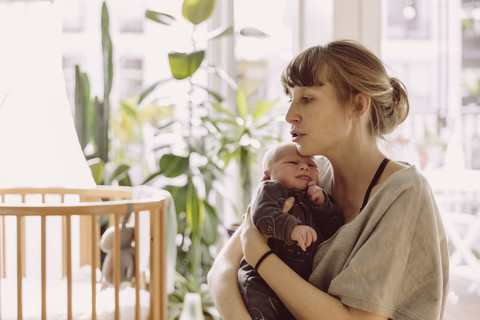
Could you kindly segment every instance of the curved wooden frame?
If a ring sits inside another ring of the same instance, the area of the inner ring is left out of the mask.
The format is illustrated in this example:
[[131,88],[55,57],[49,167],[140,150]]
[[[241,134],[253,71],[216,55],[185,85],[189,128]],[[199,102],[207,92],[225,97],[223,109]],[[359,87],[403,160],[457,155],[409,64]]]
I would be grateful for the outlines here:
[[[41,218],[41,279],[42,301],[42,319],[46,319],[46,217],[51,216],[62,216],[63,234],[63,269],[67,279],[68,319],[72,319],[72,281],[71,248],[71,216],[80,216],[80,265],[91,264],[92,312],[92,319],[96,319],[96,269],[99,265],[100,250],[98,245],[100,238],[100,228],[97,219],[99,215],[109,215],[111,224],[120,225],[120,215],[132,212],[135,218],[134,233],[135,237],[134,241],[138,244],[138,237],[139,231],[137,223],[140,211],[150,211],[150,319],[167,320],[166,267],[166,208],[168,204],[168,198],[156,188],[142,187],[149,191],[147,197],[140,199],[132,199],[134,188],[127,187],[98,186],[92,189],[56,188],[20,188],[0,189],[0,216],[2,220],[1,241],[2,253],[0,257],[2,270],[0,277],[5,277],[6,258],[5,253],[5,216],[15,216],[17,220],[17,313],[18,319],[22,319],[22,279],[25,275],[25,228],[24,221],[26,216],[37,216]],[[115,227],[113,258],[114,263],[115,319],[119,320],[120,252],[120,231]],[[135,256],[136,300],[135,311],[136,319],[140,319],[140,292],[139,249],[136,245],[134,251]],[[23,203],[17,204],[5,204],[5,195],[20,195]],[[41,195],[43,203],[37,204],[25,203],[27,195]],[[61,203],[55,204],[44,203],[47,195],[61,195]],[[66,194],[78,196],[79,202],[74,204],[64,203]]]

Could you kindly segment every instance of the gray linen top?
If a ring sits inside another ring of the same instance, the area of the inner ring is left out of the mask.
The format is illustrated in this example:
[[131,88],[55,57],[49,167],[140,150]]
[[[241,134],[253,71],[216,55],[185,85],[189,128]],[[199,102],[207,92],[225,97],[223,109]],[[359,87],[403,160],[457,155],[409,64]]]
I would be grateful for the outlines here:
[[[346,305],[387,316],[396,320],[410,319],[421,320],[435,320],[442,319],[448,290],[449,272],[447,241],[439,211],[427,181],[412,165],[391,175],[371,198],[366,206],[354,220],[342,226],[333,237],[319,245],[313,263],[314,269],[309,281],[317,287],[338,298]],[[331,176],[323,182],[331,185]]]

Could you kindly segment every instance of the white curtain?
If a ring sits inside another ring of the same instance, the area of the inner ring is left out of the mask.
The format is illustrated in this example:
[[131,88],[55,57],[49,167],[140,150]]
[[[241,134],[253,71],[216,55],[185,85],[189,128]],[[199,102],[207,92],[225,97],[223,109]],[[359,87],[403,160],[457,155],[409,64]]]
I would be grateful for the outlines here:
[[71,109],[68,103],[62,70],[62,58],[61,37],[62,27],[58,4],[50,1],[12,1],[0,3],[0,183],[0,187],[15,187],[19,186],[40,187],[62,186],[67,187],[93,187],[95,183],[82,152],[75,130]]

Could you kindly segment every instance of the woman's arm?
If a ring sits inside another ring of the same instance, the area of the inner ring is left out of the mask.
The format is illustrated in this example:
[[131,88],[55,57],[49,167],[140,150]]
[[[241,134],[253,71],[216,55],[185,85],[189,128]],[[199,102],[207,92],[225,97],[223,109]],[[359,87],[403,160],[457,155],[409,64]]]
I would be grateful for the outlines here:
[[[297,274],[275,255],[269,255],[261,264],[258,269],[259,273],[268,284],[297,319],[346,319],[369,320],[385,320],[388,318],[358,309],[349,307],[343,304],[336,298],[318,289],[306,281]],[[242,225],[241,236],[241,242],[246,260],[250,265],[255,265],[262,255],[269,250],[266,240],[255,228],[251,222],[248,211],[247,216]]]
[[241,225],[238,230],[231,237],[219,253],[214,262],[207,276],[209,291],[216,307],[224,320],[235,319],[243,320],[251,318],[245,306],[238,287],[237,274],[243,254],[239,235],[242,227]]

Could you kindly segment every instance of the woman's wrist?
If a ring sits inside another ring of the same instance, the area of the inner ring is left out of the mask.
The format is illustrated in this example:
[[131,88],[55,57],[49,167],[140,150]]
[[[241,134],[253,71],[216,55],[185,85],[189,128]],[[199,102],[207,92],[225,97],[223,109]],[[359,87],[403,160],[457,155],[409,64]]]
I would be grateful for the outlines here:
[[257,262],[254,268],[257,273],[258,273],[258,270],[263,261],[269,256],[274,253],[271,249],[269,250],[261,256],[259,260]]

